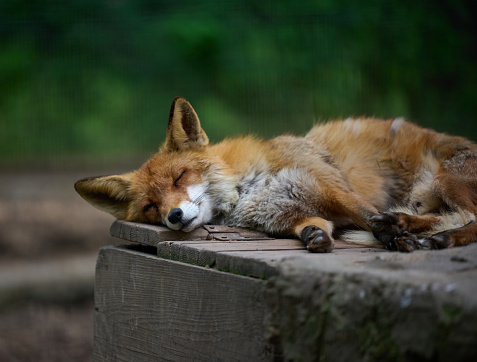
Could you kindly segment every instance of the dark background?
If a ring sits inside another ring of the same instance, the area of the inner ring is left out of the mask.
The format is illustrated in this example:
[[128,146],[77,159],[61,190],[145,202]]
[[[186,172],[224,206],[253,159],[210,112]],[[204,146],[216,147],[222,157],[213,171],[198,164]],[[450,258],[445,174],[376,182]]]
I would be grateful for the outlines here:
[[170,104],[175,96],[184,96],[191,102],[211,140],[251,132],[267,138],[286,132],[305,133],[314,122],[352,116],[403,117],[425,126],[477,140],[477,27],[475,5],[472,0],[411,0],[235,1],[69,0],[1,0],[0,11],[0,361],[84,361],[91,360],[94,262],[99,246],[118,242],[107,235],[113,218],[94,209],[73,192],[73,181],[86,176],[128,171],[145,161],[164,139]]

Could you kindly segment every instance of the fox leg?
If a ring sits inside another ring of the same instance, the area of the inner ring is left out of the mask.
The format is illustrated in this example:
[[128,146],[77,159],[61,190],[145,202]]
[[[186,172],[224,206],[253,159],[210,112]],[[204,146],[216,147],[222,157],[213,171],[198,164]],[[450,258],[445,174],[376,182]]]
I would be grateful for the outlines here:
[[373,230],[379,233],[385,233],[397,235],[402,234],[405,232],[414,233],[421,233],[427,231],[432,230],[435,225],[441,222],[441,217],[432,214],[418,215],[411,215],[399,212],[385,212],[371,217],[371,226]]
[[463,227],[438,233],[429,237],[425,237],[419,238],[416,234],[432,231],[436,226],[442,222],[442,216],[432,214],[418,215],[410,215],[399,212],[387,212],[372,217],[370,220],[370,225],[375,237],[383,243],[386,249],[396,251],[404,251],[408,252],[419,249],[440,249],[460,245],[466,245],[474,240],[477,230],[471,232],[470,224]]
[[[433,226],[440,222],[441,218],[437,216],[429,214],[425,215],[410,215],[399,212],[386,212],[370,217],[370,226],[375,237],[383,243],[386,249],[396,251],[410,251],[421,248],[418,240],[414,234],[432,230]],[[422,248],[426,248],[423,244]]]
[[334,189],[330,189],[325,192],[332,197],[333,205],[329,209],[330,213],[335,213],[350,218],[355,225],[365,230],[370,230],[369,226],[369,222],[371,218],[379,214],[378,210],[361,196],[352,191],[338,192]]
[[[442,232],[434,235],[429,238],[431,242],[435,243],[437,248],[444,248],[458,246],[464,246],[477,241],[477,224],[475,221],[477,213],[477,178],[475,174],[477,167],[477,155],[465,156],[460,157],[456,157],[457,161],[451,162],[457,162],[458,170],[451,168],[456,166],[449,166],[450,169],[445,172],[440,173],[435,179],[436,189],[442,199],[452,208],[459,208],[464,212],[472,216],[471,221],[462,227]],[[464,158],[464,162],[460,163],[459,158]]]
[[[429,237],[420,238],[414,234],[431,231],[442,221],[442,216],[430,214],[418,215],[409,215],[402,213],[387,212],[370,218],[370,225],[375,237],[383,243],[388,250],[411,251],[418,249],[439,249],[457,246],[463,246],[477,241],[477,224],[475,220],[477,212],[477,180],[471,177],[457,173],[452,174],[444,171],[435,177],[433,187],[435,195],[442,200],[442,204],[447,206],[454,210],[459,210],[468,216],[471,222],[461,227],[440,232]],[[476,165],[477,161],[471,160]]]
[[332,222],[326,220],[319,217],[311,217],[296,222],[293,227],[290,233],[294,235],[303,241],[308,251],[315,252],[331,252],[334,246],[334,239],[332,238],[333,226]]
[[395,250],[409,252],[421,249],[421,250],[442,249],[457,246],[464,246],[474,242],[477,240],[477,222],[473,221],[462,227],[437,233],[431,236],[419,238],[417,235],[404,232],[403,234],[394,236],[390,246],[391,250]]
[[457,246],[464,246],[473,243],[477,241],[477,225],[476,221],[477,209],[477,180],[473,172],[466,171],[466,167],[475,170],[477,166],[477,159],[471,158],[464,161],[463,173],[458,173],[444,172],[437,176],[435,181],[437,191],[442,199],[453,209],[459,209],[470,216],[470,222],[461,227],[441,232],[424,239],[436,249],[447,248]]
[[447,248],[457,246],[464,246],[472,243],[477,240],[477,223],[473,221],[462,227],[438,233],[431,236],[427,238],[424,238],[433,248],[438,249]]
[[[331,252],[334,246],[334,240],[332,236],[333,230],[333,223],[320,217],[311,217],[296,222],[293,227],[293,234],[304,242],[308,251],[315,252]],[[352,192],[336,193],[332,194],[331,190],[328,194],[333,196],[333,207],[328,208],[332,211],[349,218],[358,226],[365,229],[369,229],[368,223],[370,218],[378,214],[377,209],[366,201],[361,196]]]

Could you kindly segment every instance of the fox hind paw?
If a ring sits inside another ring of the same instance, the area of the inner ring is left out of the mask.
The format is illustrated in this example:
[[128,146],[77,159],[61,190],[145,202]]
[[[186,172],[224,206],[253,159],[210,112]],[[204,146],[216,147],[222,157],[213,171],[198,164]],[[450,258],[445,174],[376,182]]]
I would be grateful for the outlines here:
[[382,242],[385,248],[392,251],[410,252],[416,250],[426,250],[441,249],[449,247],[451,244],[451,238],[448,232],[443,232],[427,237],[420,237],[405,230],[406,221],[400,218],[399,214],[391,212],[387,212],[372,216],[369,220],[369,225],[376,239]]
[[434,249],[433,245],[428,238],[418,238],[417,235],[408,233],[409,232],[405,232],[401,235],[395,236],[394,241],[396,246],[396,250],[403,252],[411,252],[417,250],[427,250]]
[[333,239],[323,230],[314,225],[310,225],[305,227],[302,231],[300,235],[301,240],[305,243],[308,251],[313,252],[322,253],[327,252],[331,252],[333,248],[334,244]]
[[441,232],[423,239],[430,245],[430,249],[444,249],[450,247],[452,243],[451,242],[451,238],[448,232]]
[[419,238],[417,235],[406,232],[400,235],[384,235],[384,239],[382,235],[380,239],[388,250],[404,252],[411,252],[417,250],[430,250],[443,249],[449,247],[449,238],[447,233],[440,233],[429,237],[425,237]]

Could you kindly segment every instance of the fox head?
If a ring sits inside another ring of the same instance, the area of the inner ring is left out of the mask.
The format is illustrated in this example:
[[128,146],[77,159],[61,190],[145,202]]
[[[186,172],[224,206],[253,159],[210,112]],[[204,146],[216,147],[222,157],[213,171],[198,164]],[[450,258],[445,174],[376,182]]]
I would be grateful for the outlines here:
[[199,119],[193,108],[184,98],[179,97],[173,100],[170,112],[165,141],[157,153],[153,156],[138,170],[125,174],[82,179],[75,183],[75,189],[84,199],[97,208],[111,214],[119,219],[130,221],[163,224],[174,230],[190,231],[209,222],[220,214],[229,212],[238,199],[235,178],[224,163],[209,150],[207,136],[201,127]]

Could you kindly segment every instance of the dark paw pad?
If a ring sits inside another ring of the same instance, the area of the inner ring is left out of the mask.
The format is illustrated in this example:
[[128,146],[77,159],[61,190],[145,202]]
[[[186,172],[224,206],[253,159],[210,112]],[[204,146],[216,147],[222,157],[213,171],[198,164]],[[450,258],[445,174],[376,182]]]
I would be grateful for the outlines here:
[[442,232],[437,234],[436,234],[429,237],[430,238],[425,238],[431,246],[430,249],[443,249],[447,248],[452,245],[451,238],[448,232]]
[[395,213],[389,212],[385,212],[387,213],[382,213],[378,215],[371,216],[369,225],[373,231],[379,234],[396,235],[401,233],[402,231],[398,225],[400,221],[399,215]]
[[400,221],[400,218],[398,214],[390,212],[386,212],[378,215],[372,216],[369,220],[369,225],[374,235],[378,240],[382,242],[385,248],[389,250],[394,251],[400,250],[400,246],[396,245],[396,237],[404,234],[404,232],[399,225]]
[[416,235],[407,233],[395,237],[395,241],[397,248],[397,250],[401,251],[408,252],[416,250],[431,250],[447,248],[450,244],[449,240],[449,236],[446,231],[429,237],[418,238]]
[[314,225],[310,225],[305,227],[301,233],[299,237],[303,240],[309,252],[331,252],[333,248],[333,239],[323,230]]
[[396,250],[403,252],[411,252],[415,250],[422,249],[429,249],[428,244],[424,242],[424,239],[419,239],[416,235],[405,232],[403,235],[396,236],[394,240],[396,246]]
[[395,242],[395,235],[393,234],[381,234],[375,231],[373,231],[373,233],[374,237],[378,240],[384,245],[385,249],[392,251],[396,251],[398,250],[397,246]]

